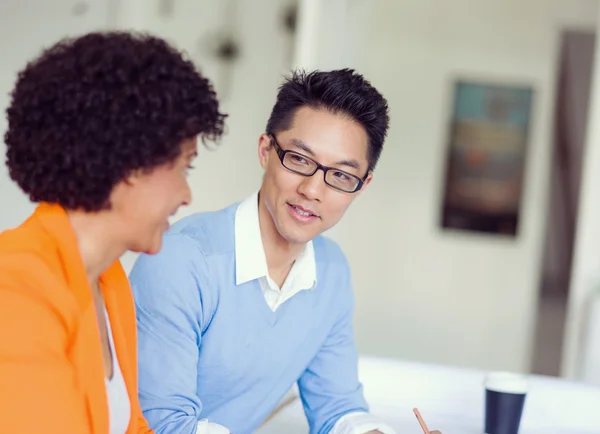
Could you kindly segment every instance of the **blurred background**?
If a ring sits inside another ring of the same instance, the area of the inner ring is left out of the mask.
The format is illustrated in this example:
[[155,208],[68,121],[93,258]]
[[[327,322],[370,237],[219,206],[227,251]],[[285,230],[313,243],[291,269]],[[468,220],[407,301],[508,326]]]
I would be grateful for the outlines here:
[[[391,128],[372,184],[329,235],[340,243],[350,261],[356,293],[356,337],[361,354],[460,366],[563,376],[600,384],[600,303],[600,171],[600,56],[596,56],[596,30],[600,12],[597,0],[93,0],[4,0],[0,5],[0,107],[5,108],[18,71],[39,52],[61,38],[94,30],[123,29],[143,30],[161,36],[183,50],[214,83],[228,117],[228,133],[216,151],[202,150],[190,179],[195,201],[176,216],[219,208],[243,199],[259,187],[262,173],[256,157],[258,136],[262,133],[282,77],[294,67],[310,69],[355,68],[385,95],[390,104]],[[35,208],[9,179],[4,163],[0,167],[0,231],[18,225]],[[507,197],[508,208],[490,211],[488,200]],[[136,255],[122,257],[128,271]],[[516,94],[527,96],[525,103],[513,100]],[[6,130],[5,115],[0,118],[0,131]]]

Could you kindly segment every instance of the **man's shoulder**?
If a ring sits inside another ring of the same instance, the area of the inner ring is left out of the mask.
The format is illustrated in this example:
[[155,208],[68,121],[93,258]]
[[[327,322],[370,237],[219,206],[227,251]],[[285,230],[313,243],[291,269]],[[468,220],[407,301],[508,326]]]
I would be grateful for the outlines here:
[[347,265],[347,260],[343,251],[337,242],[327,236],[319,235],[313,241],[313,245],[315,253],[315,258],[318,263],[330,263]]
[[165,235],[165,239],[176,240],[187,240],[195,244],[200,251],[205,255],[209,255],[233,252],[235,245],[234,231],[235,216],[235,212],[239,203],[235,203],[225,208],[215,211],[195,213],[181,219],[170,228]]

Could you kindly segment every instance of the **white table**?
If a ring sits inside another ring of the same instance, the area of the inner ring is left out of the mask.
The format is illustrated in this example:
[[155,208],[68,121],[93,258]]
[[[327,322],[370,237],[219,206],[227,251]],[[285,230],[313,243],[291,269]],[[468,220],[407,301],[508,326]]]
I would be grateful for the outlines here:
[[[484,396],[483,382],[486,372],[475,370],[412,362],[373,358],[362,358],[359,363],[360,379],[364,386],[366,398],[371,407],[371,412],[383,419],[397,430],[398,434],[422,433],[412,410],[415,406],[419,409],[429,428],[441,430],[445,434],[483,434]],[[530,391],[527,396],[520,430],[520,434],[600,434],[600,388],[551,377],[531,376]],[[307,434],[308,428],[300,401],[296,400],[260,429],[256,434]]]

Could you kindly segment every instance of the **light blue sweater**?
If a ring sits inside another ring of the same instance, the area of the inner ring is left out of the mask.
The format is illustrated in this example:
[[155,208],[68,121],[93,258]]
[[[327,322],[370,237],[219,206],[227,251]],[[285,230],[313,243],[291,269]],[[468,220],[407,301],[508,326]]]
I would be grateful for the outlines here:
[[206,418],[226,427],[234,434],[251,433],[260,425],[297,380],[312,433],[328,433],[340,417],[353,411],[368,411],[357,375],[357,351],[354,344],[352,323],[353,299],[349,269],[344,255],[335,243],[319,236],[313,241],[317,267],[317,285],[312,289],[299,292],[274,312],[267,305],[258,280],[235,286],[234,218],[237,204],[217,212],[197,214],[183,219],[166,234],[161,252],[153,256],[141,255],[130,274],[137,310],[139,354],[139,395],[144,414],[157,434],[195,434],[198,420]]

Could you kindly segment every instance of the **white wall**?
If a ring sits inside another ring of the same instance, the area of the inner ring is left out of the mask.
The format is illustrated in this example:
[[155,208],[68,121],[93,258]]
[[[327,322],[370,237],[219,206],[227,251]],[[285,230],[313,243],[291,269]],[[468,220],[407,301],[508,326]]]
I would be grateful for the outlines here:
[[[336,230],[335,236],[342,244],[351,262],[357,294],[356,328],[359,348],[366,353],[495,369],[528,371],[530,365],[546,205],[548,171],[550,162],[552,109],[560,29],[566,26],[584,27],[595,25],[597,4],[592,0],[562,1],[536,0],[420,0],[364,0],[349,2],[348,34],[359,32],[366,40],[360,53],[355,53],[352,61],[388,98],[391,110],[391,130],[373,183]],[[520,235],[517,241],[441,231],[438,225],[450,98],[451,79],[465,76],[532,83],[536,90]],[[364,14],[352,12],[354,8],[366,8],[367,2],[372,10],[368,22],[361,19]]]
[[[0,133],[3,138],[6,127],[5,109],[9,101],[8,95],[14,85],[17,73],[34,56],[55,41],[68,35],[75,35],[94,30],[106,28],[109,19],[111,3],[104,0],[93,0],[86,2],[88,7],[84,14],[78,15],[73,11],[74,1],[66,0],[41,1],[37,0],[9,0],[0,2],[0,51],[2,58],[0,66]],[[0,231],[17,225],[35,208],[9,178],[5,164],[5,146],[2,138],[0,145]]]

